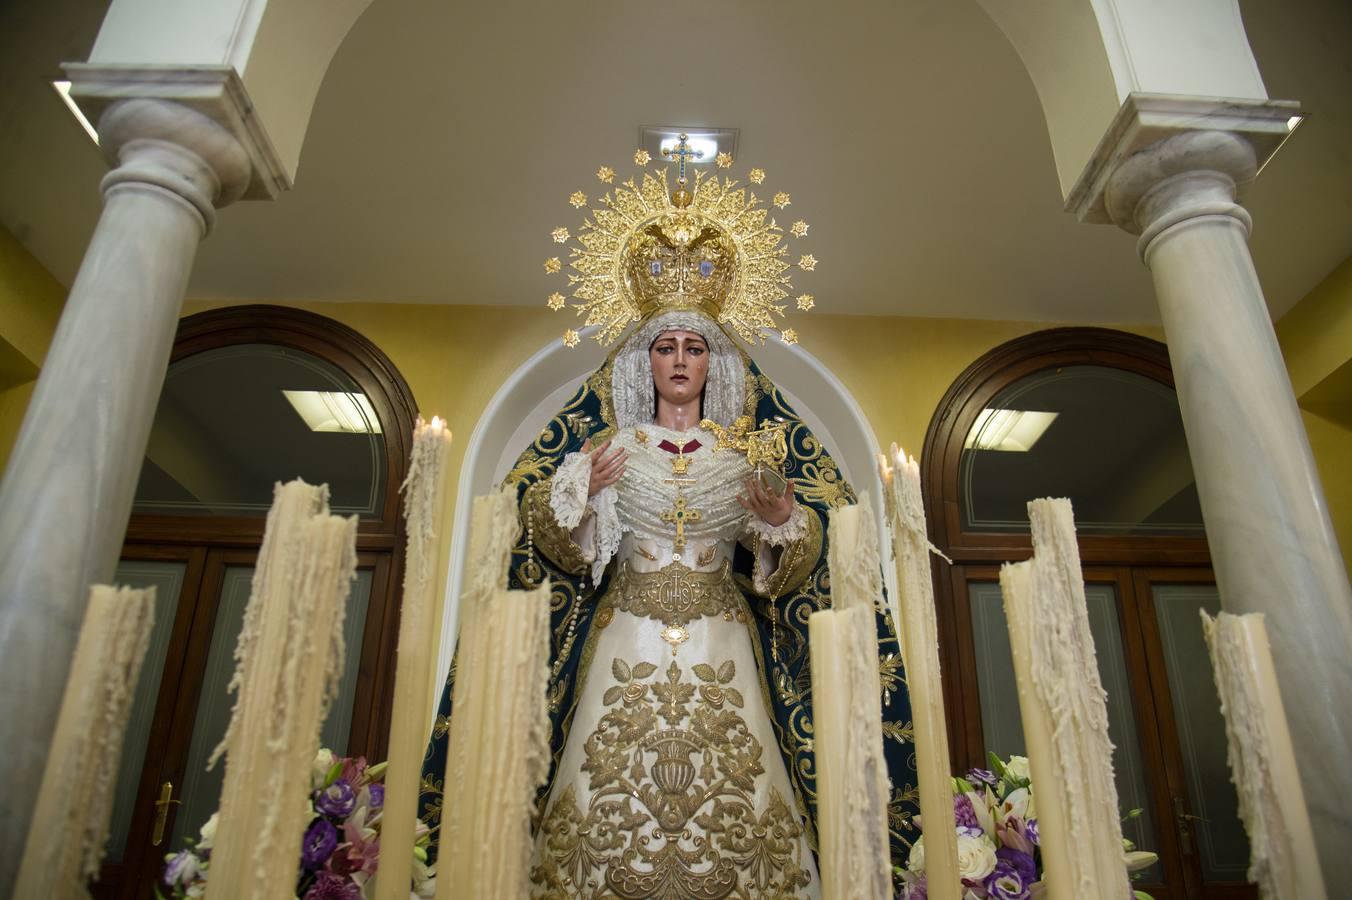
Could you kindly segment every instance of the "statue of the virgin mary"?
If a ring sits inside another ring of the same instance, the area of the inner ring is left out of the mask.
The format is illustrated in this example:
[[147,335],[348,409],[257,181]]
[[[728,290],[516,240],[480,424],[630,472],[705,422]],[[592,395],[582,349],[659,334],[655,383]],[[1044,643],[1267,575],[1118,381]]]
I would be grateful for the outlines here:
[[[571,258],[573,294],[602,342],[624,339],[520,457],[506,480],[517,487],[523,536],[511,560],[511,586],[530,589],[548,577],[552,586],[551,714],[553,766],[541,796],[531,879],[537,897],[695,898],[820,896],[814,855],[816,792],[807,619],[831,603],[824,539],[827,510],[855,500],[830,455],[731,335],[755,344],[780,312],[789,284],[783,234],[754,196],[727,179],[701,178],[687,191],[683,155],[677,190],[669,193],[665,171],[617,186],[590,214]],[[880,598],[877,629],[894,858],[905,859],[916,798],[909,706],[895,633]],[[438,824],[452,691],[448,680],[424,771],[423,816],[430,826]]]

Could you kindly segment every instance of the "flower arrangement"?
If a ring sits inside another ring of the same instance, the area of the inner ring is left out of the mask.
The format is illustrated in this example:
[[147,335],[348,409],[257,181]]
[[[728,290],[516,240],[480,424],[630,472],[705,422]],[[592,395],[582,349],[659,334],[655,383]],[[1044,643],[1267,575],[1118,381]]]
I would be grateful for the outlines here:
[[[1026,900],[1040,896],[1045,891],[1040,862],[1040,844],[1034,794],[1026,757],[1012,755],[1007,762],[991,753],[991,769],[974,769],[953,781],[959,876],[964,887],[964,900]],[[906,867],[893,869],[901,884],[897,900],[927,900],[923,822],[922,835],[912,847]],[[1151,866],[1159,858],[1154,853],[1138,851],[1124,839],[1124,869],[1131,874]],[[1147,894],[1133,890],[1135,900],[1152,900]],[[1133,810],[1126,818],[1138,816],[1141,810]]]
[[[369,766],[364,758],[336,758],[331,751],[321,748],[312,766],[310,802],[311,818],[302,841],[299,876],[294,895],[301,900],[366,900],[378,866],[380,850],[380,822],[383,811],[385,763]],[[170,898],[196,898],[205,894],[218,816],[214,813],[202,828],[198,840],[177,853],[167,855],[162,880]],[[435,893],[435,873],[427,863],[428,828],[418,823],[410,898],[432,898]],[[164,899],[166,895],[157,888],[157,897]]]

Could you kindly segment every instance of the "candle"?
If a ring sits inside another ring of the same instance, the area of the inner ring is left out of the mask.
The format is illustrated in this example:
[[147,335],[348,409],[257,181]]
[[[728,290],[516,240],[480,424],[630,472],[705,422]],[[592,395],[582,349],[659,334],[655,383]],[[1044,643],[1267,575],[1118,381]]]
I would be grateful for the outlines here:
[[123,743],[138,680],[154,621],[154,588],[139,590],[98,585],[93,587],[74,656],[19,871],[14,896],[54,898],[87,897],[86,883],[98,875],[108,834]]
[[1104,691],[1101,684],[1089,622],[1070,501],[1043,499],[1028,503],[1035,556],[1028,562],[1002,568],[1001,582],[1032,779],[1036,790],[1041,846],[1049,900],[1126,896],[1128,887]]
[[862,495],[857,504],[832,509],[829,514],[828,529],[828,567],[831,579],[831,604],[833,609],[842,610],[860,606],[873,610],[881,603],[883,595],[877,535],[872,509],[867,495]]
[[383,852],[375,885],[377,900],[407,900],[411,879],[421,768],[430,720],[428,712],[432,702],[436,635],[433,566],[437,558],[437,526],[440,520],[451,434],[435,416],[428,424],[419,417],[414,430],[410,467],[403,487],[407,540],[395,687],[381,839]]
[[879,459],[890,522],[899,596],[901,646],[912,707],[921,813],[925,837],[925,869],[928,895],[936,900],[958,900],[963,892],[958,868],[956,830],[946,720],[940,668],[937,625],[919,468],[914,458],[906,458],[894,443],[890,449],[895,466],[889,466],[885,456]]
[[890,853],[887,822],[888,783],[883,748],[880,677],[878,672],[875,612],[882,595],[876,533],[866,496],[858,505],[831,510],[828,531],[828,560],[832,583],[832,609],[816,612],[808,619],[814,707],[813,724],[818,783],[818,829],[823,897],[827,900],[891,896]]
[[229,687],[238,694],[230,725],[210,764],[227,753],[219,820],[206,895],[209,900],[270,897],[293,891],[298,873],[301,840],[307,826],[311,766],[318,749],[320,729],[343,665],[342,619],[356,564],[355,543],[357,518],[329,515],[327,486],[313,487],[298,480],[276,487],[235,657],[238,666]]
[[1250,880],[1258,884],[1263,900],[1322,900],[1327,896],[1275,671],[1263,614],[1235,615],[1222,612],[1214,621],[1203,609],[1201,614],[1226,724],[1232,779],[1238,790],[1240,814],[1249,836],[1251,849]]
[[547,580],[532,591],[491,590],[485,595],[466,594],[467,615],[457,658],[457,676],[448,752],[437,895],[438,900],[460,897],[522,897],[530,895],[529,875],[533,845],[531,827],[537,789],[546,782],[550,763],[550,724],[548,708],[550,585]]

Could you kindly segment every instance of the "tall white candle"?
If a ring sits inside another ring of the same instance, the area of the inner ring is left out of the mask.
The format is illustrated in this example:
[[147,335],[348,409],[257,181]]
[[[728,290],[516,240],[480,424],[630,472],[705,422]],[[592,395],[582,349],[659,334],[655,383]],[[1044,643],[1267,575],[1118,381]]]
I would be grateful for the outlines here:
[[420,779],[426,737],[430,730],[428,712],[432,699],[436,641],[434,565],[437,559],[437,527],[440,521],[451,434],[435,416],[428,424],[419,419],[414,431],[410,467],[403,488],[407,541],[392,721],[382,827],[382,854],[375,886],[377,900],[407,900],[411,876]]
[[1043,499],[1028,503],[1035,557],[1028,563],[1004,568],[1001,579],[1032,776],[1037,795],[1039,825],[1049,900],[1126,896],[1128,888],[1106,706],[1089,621],[1070,501]]
[[887,822],[888,783],[883,748],[880,677],[878,672],[875,612],[882,599],[876,528],[866,497],[857,505],[832,510],[828,530],[828,560],[832,582],[832,609],[815,613],[808,619],[814,706],[814,743],[818,782],[818,831],[824,900],[891,895],[890,849]]
[[899,593],[901,645],[912,709],[922,822],[924,827],[925,869],[928,895],[936,900],[959,900],[963,891],[959,874],[947,728],[941,677],[937,625],[930,564],[930,549],[925,525],[919,466],[913,458],[907,459],[894,443],[890,449],[894,466],[880,456],[880,470],[886,494]]
[[356,518],[329,515],[327,486],[314,487],[298,480],[276,487],[235,657],[238,666],[229,687],[238,695],[227,734],[213,755],[212,764],[225,752],[227,759],[207,900],[249,900],[293,892],[298,874],[301,841],[306,826],[311,764],[318,749],[320,729],[342,671],[345,603],[355,571]]
[[550,585],[547,580],[532,591],[510,591],[502,587],[512,546],[519,532],[510,490],[475,500],[471,558],[476,568],[470,575],[462,602],[463,625],[457,655],[453,710],[448,746],[437,897],[520,897],[528,895],[532,841],[530,828],[536,792],[548,777],[550,726],[548,708]]
[[39,793],[14,892],[14,897],[87,898],[86,883],[98,874],[106,844],[126,728],[154,622],[154,588],[139,590],[98,585],[92,588]]
[[1263,900],[1323,900],[1327,896],[1290,734],[1276,677],[1263,614],[1235,615],[1222,612],[1214,621],[1203,609],[1201,614],[1226,724],[1232,778],[1238,791],[1240,813],[1249,836],[1251,851],[1249,879],[1258,885]]

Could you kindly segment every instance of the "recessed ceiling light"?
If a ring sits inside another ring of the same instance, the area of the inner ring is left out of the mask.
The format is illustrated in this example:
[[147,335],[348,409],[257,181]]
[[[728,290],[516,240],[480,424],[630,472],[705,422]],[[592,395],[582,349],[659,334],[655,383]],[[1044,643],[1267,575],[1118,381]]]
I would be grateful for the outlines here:
[[96,129],[88,120],[70,95],[71,82],[67,80],[57,80],[52,82],[54,88],[65,104],[95,144],[99,144],[99,137]]
[[1060,413],[1052,412],[1028,411],[1005,409],[983,409],[969,431],[964,444],[964,449],[972,449],[1011,452],[1027,452],[1032,448]]
[[283,394],[309,428],[315,432],[381,434],[380,423],[367,397],[361,393],[283,390]]

